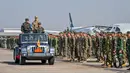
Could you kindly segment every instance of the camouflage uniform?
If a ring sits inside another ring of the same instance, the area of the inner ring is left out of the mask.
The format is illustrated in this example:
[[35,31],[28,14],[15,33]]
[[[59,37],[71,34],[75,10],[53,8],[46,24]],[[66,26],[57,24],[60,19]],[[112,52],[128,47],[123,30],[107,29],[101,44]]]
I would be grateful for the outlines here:
[[88,36],[85,35],[85,37],[84,35],[85,39],[84,43],[85,41],[84,48],[85,46],[84,51],[84,61],[87,61],[88,57],[88,47],[89,49],[88,42]]
[[127,43],[126,41],[126,45],[127,49],[126,47],[127,52],[128,62],[130,67],[130,35],[129,37],[130,31],[128,34]]
[[66,34],[65,35],[64,40],[65,38],[65,57],[69,58],[68,57],[68,53],[67,55],[68,50],[68,46],[67,48],[68,42],[67,43],[68,38]]
[[100,39],[99,44],[99,54],[100,52],[99,56],[101,62],[103,60],[103,58],[102,45],[103,39],[101,33],[100,36],[99,41]]
[[31,28],[30,23],[24,22],[21,27],[21,31],[25,33],[30,33],[32,29]]
[[36,33],[44,33],[44,28],[42,27],[38,27],[36,31]]
[[59,55],[62,55],[63,57],[63,34],[60,34],[59,41],[59,48],[60,46],[59,51]]
[[123,40],[123,58],[124,66],[127,60],[126,55],[127,57],[126,50],[126,37],[124,35]]
[[93,56],[96,56],[96,44],[95,46],[96,42],[96,39],[93,35],[92,38],[92,52]]
[[52,45],[55,49],[55,55],[59,55],[57,53],[58,44],[58,40],[56,36],[53,36],[52,43]]
[[84,43],[84,37],[82,36],[82,32],[80,35],[80,47],[79,52],[80,56],[79,60],[82,61],[84,58],[84,45],[83,47]]
[[100,42],[99,37],[97,34],[96,39],[96,52],[95,50],[96,54],[96,57],[99,62],[100,60],[100,55],[99,44],[99,40]]
[[88,35],[88,57],[92,56],[92,39],[90,35]]
[[102,49],[103,55],[104,65],[107,66],[106,56],[107,56],[106,50],[107,48],[106,49],[107,45],[107,38],[105,34],[104,34],[102,42]]
[[75,40],[76,42],[75,37],[73,32],[71,35],[72,36],[71,39],[71,60],[74,61],[75,59],[75,42],[76,44]]
[[39,17],[35,16],[35,19],[32,24],[32,29],[35,34],[36,32],[36,31],[38,28],[38,22],[39,24],[38,18]]
[[106,48],[105,52],[106,51],[105,55],[106,63],[107,66],[110,61],[110,54],[109,56],[110,50],[109,51],[110,47],[109,45],[110,43],[109,36],[107,34],[106,43]]
[[77,46],[76,49],[77,56],[79,63],[81,61],[80,58],[81,58],[80,51],[81,47],[80,49],[80,36],[81,35],[77,34],[76,45]]
[[112,62],[114,62],[114,51],[116,51],[117,47],[117,36],[116,38],[115,34],[113,34],[112,39],[112,51],[111,49],[112,53]]
[[63,55],[65,58],[65,53],[66,55],[65,50],[65,37],[63,33],[62,43],[63,47],[62,52],[63,50]]
[[110,67],[112,67],[112,36],[110,35],[108,39],[109,45],[109,49],[107,49],[108,51],[107,50],[108,54],[107,52],[108,55],[107,56],[109,65],[108,63],[109,68]]
[[79,57],[79,37],[77,33],[75,39],[76,39],[75,42],[76,40],[75,45],[75,56],[77,60]]
[[72,50],[72,46],[71,48],[72,43],[71,38],[71,33],[68,33],[68,52],[69,60],[71,60],[72,56],[71,52]]
[[120,37],[118,37],[117,42],[117,55],[120,62],[120,67],[122,67],[121,63],[122,65],[122,61],[119,59],[123,59],[123,55],[124,54],[120,55],[120,50],[124,51],[123,50],[123,39]]

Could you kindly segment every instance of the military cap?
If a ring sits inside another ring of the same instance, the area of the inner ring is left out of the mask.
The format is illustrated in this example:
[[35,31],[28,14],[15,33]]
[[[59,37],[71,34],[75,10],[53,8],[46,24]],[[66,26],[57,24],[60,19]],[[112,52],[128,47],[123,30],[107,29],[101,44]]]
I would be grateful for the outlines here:
[[130,31],[127,31],[127,34],[130,34]]
[[27,18],[25,18],[25,21],[29,21],[29,19]]
[[118,34],[122,34],[122,32],[117,32]]
[[38,19],[38,16],[35,16],[35,19]]
[[116,32],[111,32],[113,34]]

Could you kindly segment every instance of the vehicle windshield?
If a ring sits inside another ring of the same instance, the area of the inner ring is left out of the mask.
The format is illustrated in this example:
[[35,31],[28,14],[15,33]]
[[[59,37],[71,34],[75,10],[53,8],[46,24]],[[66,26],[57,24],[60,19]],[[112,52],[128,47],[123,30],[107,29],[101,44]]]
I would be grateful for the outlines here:
[[39,40],[41,42],[47,42],[48,40],[48,38],[46,34],[37,34],[33,33],[35,34],[22,34],[21,37],[21,42],[30,43],[34,43],[38,41]]
[[106,30],[108,31],[112,29],[112,27],[108,27]]

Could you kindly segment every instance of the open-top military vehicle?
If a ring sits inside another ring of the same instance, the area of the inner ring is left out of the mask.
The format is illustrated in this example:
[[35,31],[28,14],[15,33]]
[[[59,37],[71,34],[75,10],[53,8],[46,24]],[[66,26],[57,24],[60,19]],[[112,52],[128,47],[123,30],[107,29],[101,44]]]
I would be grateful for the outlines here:
[[53,65],[55,60],[54,53],[54,48],[50,47],[49,48],[48,39],[48,35],[45,33],[26,33],[24,34],[20,34],[19,37],[18,47],[15,48],[13,54],[13,58],[15,61],[15,63],[20,63],[18,64],[22,65],[26,63],[26,60],[41,60],[42,63],[46,63],[47,59],[49,64],[49,65]]

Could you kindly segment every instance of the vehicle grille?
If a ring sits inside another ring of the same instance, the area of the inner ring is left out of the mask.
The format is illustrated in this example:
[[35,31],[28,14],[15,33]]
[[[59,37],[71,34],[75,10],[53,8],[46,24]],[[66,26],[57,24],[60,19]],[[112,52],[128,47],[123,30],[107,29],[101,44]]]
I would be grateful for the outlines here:
[[[32,51],[34,52],[35,49],[37,49],[37,47],[31,47]],[[43,50],[43,54],[45,50],[45,48],[43,47],[39,47]]]

